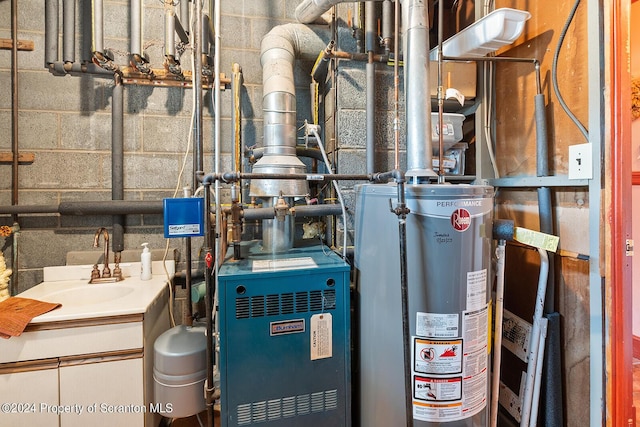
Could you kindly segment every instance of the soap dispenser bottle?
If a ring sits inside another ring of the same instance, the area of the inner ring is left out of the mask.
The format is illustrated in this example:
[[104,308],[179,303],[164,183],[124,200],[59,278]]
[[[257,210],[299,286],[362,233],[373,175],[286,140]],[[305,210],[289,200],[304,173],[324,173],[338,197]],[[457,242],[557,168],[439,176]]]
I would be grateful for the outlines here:
[[151,259],[151,254],[148,247],[148,243],[142,243],[143,250],[141,256],[141,277],[140,275],[141,280],[149,280],[152,278]]

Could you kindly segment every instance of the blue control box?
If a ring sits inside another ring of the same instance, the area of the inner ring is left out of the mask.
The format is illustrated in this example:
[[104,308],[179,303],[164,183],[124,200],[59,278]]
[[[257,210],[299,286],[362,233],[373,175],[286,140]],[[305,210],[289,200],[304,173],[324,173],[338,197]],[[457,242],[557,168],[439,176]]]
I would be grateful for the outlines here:
[[170,238],[189,237],[204,236],[204,199],[196,197],[193,198],[165,198],[163,202],[164,216],[164,238]]

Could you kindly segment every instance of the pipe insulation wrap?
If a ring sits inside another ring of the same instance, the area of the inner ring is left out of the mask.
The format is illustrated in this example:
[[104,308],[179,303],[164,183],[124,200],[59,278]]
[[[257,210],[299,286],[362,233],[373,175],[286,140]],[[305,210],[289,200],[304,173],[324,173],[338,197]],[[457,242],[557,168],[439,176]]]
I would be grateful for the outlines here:
[[45,5],[45,66],[47,67],[51,64],[56,62],[59,60],[58,53],[58,38],[59,28],[58,24],[59,10],[59,4],[58,0],[46,0]]
[[164,32],[164,53],[165,57],[169,56],[175,58],[175,40],[176,22],[175,11],[170,9],[165,9]]
[[[296,18],[300,23],[309,24],[314,22],[332,7],[340,3],[353,2],[348,0],[305,0],[297,6],[295,13]],[[372,1],[383,1],[381,0],[369,0]]]
[[543,94],[538,94],[534,96],[535,113],[536,135],[537,159],[537,176],[549,176],[548,155],[547,128],[545,113],[545,98]]
[[103,27],[103,0],[92,0],[92,53],[99,52],[103,52],[104,48]]
[[[112,98],[112,200],[124,200],[124,87],[120,78],[116,78],[116,83],[113,89]],[[112,237],[112,248],[114,252],[120,252],[124,250],[124,229],[125,219],[124,215],[118,214],[112,216],[112,224],[113,228]]]
[[130,33],[131,31],[130,40],[130,53],[132,56],[137,55],[142,56],[143,49],[142,40],[142,0],[130,0],[130,16],[131,26]]
[[295,17],[299,22],[307,24],[312,23],[322,16],[327,11],[336,4],[343,2],[344,0],[305,0],[297,6],[295,13]]
[[63,61],[66,63],[71,63],[75,62],[75,23],[76,7],[75,0],[64,0],[63,5]]

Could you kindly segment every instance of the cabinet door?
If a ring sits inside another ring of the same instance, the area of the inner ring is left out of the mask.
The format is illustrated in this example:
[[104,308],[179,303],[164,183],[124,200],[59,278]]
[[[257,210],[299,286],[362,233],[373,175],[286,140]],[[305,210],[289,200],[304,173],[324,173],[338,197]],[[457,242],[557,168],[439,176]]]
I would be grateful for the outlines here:
[[59,370],[60,386],[60,406],[80,405],[83,409],[81,414],[71,412],[60,414],[61,427],[102,427],[125,426],[130,427],[143,426],[145,415],[149,408],[145,408],[143,389],[143,359],[141,357],[132,359],[103,361],[105,362],[61,365]]
[[3,406],[0,415],[0,426],[25,427],[42,426],[53,427],[59,425],[58,406],[58,375],[57,364],[51,368],[31,370],[23,372],[5,373],[0,375],[0,402]]

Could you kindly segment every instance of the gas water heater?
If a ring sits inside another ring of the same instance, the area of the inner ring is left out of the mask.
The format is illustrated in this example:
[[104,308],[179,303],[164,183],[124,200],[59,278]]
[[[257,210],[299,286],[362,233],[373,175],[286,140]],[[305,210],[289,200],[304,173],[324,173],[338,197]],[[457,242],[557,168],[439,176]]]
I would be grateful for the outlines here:
[[226,260],[219,270],[221,415],[222,427],[248,426],[309,427],[346,427],[351,425],[350,360],[350,268],[340,257],[326,247],[295,248],[280,254],[263,253],[259,242],[252,242],[248,247],[248,255],[242,260]]
[[[493,189],[489,186],[417,184],[405,186],[406,202],[410,212],[406,219],[408,296],[410,331],[412,409],[414,426],[480,427],[488,425],[489,379],[489,345],[491,244]],[[362,427],[406,426],[405,395],[405,380],[403,347],[398,218],[390,210],[390,203],[397,204],[397,189],[395,185],[364,184],[356,187],[355,262],[357,278],[358,356],[355,366],[354,399],[358,412],[355,416]]]

